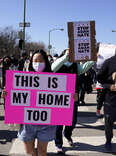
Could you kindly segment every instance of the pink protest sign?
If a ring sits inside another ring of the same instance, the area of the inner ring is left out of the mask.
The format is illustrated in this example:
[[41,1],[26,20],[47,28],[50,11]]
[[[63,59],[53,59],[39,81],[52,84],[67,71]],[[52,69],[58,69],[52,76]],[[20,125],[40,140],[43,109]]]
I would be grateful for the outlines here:
[[6,73],[6,87],[7,95],[5,99],[5,122],[6,124],[10,123],[23,124],[29,124],[50,125],[72,125],[73,107],[74,102],[73,95],[75,91],[75,81],[76,77],[75,74],[71,74],[49,73],[28,72],[16,71],[11,71],[7,70]]

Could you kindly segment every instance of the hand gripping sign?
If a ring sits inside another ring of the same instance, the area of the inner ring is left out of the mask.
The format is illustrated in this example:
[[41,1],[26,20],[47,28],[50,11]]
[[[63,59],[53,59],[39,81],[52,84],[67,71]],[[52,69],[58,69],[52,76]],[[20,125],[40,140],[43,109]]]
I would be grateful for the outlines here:
[[5,122],[6,124],[10,123],[15,124],[13,123],[20,124],[28,124],[49,125],[72,125],[73,107],[74,102],[73,97],[73,95],[75,91],[75,81],[76,77],[75,74],[69,74],[49,73],[27,72],[15,71],[11,71],[7,70],[6,73],[6,87],[7,95],[5,99]]

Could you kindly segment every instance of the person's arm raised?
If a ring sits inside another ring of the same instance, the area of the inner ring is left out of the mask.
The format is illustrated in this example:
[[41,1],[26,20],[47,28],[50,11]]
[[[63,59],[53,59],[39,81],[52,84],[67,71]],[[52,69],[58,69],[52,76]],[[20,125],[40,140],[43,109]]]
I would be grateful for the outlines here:
[[52,63],[51,68],[53,72],[57,72],[63,65],[67,60],[68,62],[69,56],[69,49],[67,49],[67,50],[64,56],[63,56],[59,58],[55,61]]

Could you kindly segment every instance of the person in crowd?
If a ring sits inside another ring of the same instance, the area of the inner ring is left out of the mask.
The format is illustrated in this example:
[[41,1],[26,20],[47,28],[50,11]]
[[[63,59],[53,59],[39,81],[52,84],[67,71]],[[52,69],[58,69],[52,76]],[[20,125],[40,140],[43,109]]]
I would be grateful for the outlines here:
[[52,64],[54,60],[52,56],[49,54],[48,55],[48,59],[50,63],[51,64]]
[[85,89],[86,84],[84,83],[86,83],[85,78],[85,73],[84,73],[80,75],[79,76],[79,104],[85,105],[85,100],[84,102],[85,96],[85,91],[86,87]]
[[[97,81],[96,83],[97,97],[96,95],[97,107],[96,116],[99,118],[103,117],[102,113],[101,115],[101,110],[104,103],[105,97],[105,90],[102,85],[102,84]],[[100,66],[101,65],[98,66],[97,64],[97,73],[98,73],[102,65]]]
[[85,86],[85,90],[87,94],[88,94],[92,93],[93,89],[92,87],[93,83],[93,79],[91,71],[91,67],[85,74],[85,83],[86,81]]
[[104,110],[105,126],[105,134],[106,140],[105,147],[107,151],[112,151],[112,146],[111,142],[113,137],[113,125],[116,120],[116,55],[106,60],[105,61],[102,66],[97,75],[97,78],[98,82],[102,84],[103,88],[104,88],[106,93],[105,92],[104,105]]
[[[82,74],[88,71],[94,63],[94,61],[90,61],[85,63],[81,65],[77,63],[73,63],[69,62],[69,49],[65,49],[67,50],[64,50],[60,57],[55,61],[52,63],[51,68],[52,66],[52,70],[53,72],[64,73],[76,73],[74,74],[78,75]],[[77,122],[77,114],[79,99],[79,96],[78,99],[78,100],[75,100],[74,105],[73,117],[72,126],[65,126],[64,132],[64,136],[65,136],[67,140],[71,147],[72,145],[73,147],[72,133],[73,129],[74,129]],[[55,142],[57,149],[58,154],[64,154],[63,147],[62,149],[63,143],[62,133],[63,131],[63,126],[57,126],[56,133],[56,137]],[[78,76],[75,77],[77,77],[76,80],[76,85],[75,89],[78,96],[79,95],[79,90],[78,86],[79,86]]]
[[5,82],[6,70],[11,70],[12,68],[11,69],[12,61],[12,60],[10,56],[5,56],[4,58],[3,56],[2,65],[2,80],[1,84],[2,86],[0,87],[4,88],[5,86]]
[[[48,142],[54,139],[55,139],[56,133],[56,126],[46,125],[38,125],[26,124],[22,124],[20,127],[18,134],[19,139],[21,139],[23,141],[25,149],[27,154],[31,154],[32,156],[36,156],[35,145],[35,139],[39,140],[38,141],[37,146],[38,156],[46,156],[47,152],[47,148]],[[34,52],[32,56],[29,64],[28,71],[39,72],[51,72],[51,67],[47,56],[45,51],[41,50],[37,50],[39,51]],[[77,100],[77,97],[74,93],[74,100]],[[4,96],[6,96],[6,92],[4,90],[3,95]]]
[[1,99],[2,87],[2,83],[1,85],[2,81],[2,63],[3,59],[1,57],[0,60],[0,102],[1,104]]
[[[23,141],[25,149],[27,154],[31,154],[32,156],[36,156],[35,143],[35,139],[39,140],[38,141],[37,146],[38,156],[46,156],[47,152],[47,148],[48,142],[54,139],[55,139],[56,133],[56,126],[46,125],[38,125],[26,124],[22,124],[20,127],[18,134],[19,139],[21,139]],[[51,67],[49,62],[48,57],[45,51],[41,50],[37,50],[39,51],[34,52],[30,60],[29,67],[28,66],[28,71],[39,72],[51,72]],[[76,102],[77,98],[77,96],[75,93],[74,95],[74,99]],[[4,98],[6,95],[6,91],[4,91],[3,94]]]
[[105,90],[102,85],[102,84],[97,81],[96,86],[97,94],[96,99],[97,103],[97,107],[96,116],[99,118],[103,117],[102,113],[101,115],[101,110],[104,103],[105,95]]
[[29,56],[30,57],[27,57],[24,63],[23,71],[28,71],[28,69],[30,62],[32,56],[34,51],[30,51]]
[[[11,68],[12,64],[12,60],[10,56],[5,56],[4,58],[3,56],[1,67],[1,77],[0,82],[1,80],[0,84],[1,86],[0,87],[2,90],[3,91],[5,87],[5,82],[6,74],[6,70],[12,70],[12,66]],[[5,107],[5,99],[4,101],[4,109]],[[1,92],[1,96],[2,98],[2,94]]]
[[[25,125],[21,125],[21,127],[18,133],[18,137],[23,141],[25,149],[27,153],[33,155],[31,156],[36,156],[36,152],[34,146],[35,148],[35,140],[37,137],[38,143],[37,147],[38,151],[38,156],[46,156],[47,150],[47,146],[49,141],[53,140],[55,138],[56,126],[44,125],[35,125],[23,124]],[[33,53],[33,54],[30,61],[28,71],[41,72],[51,72],[51,67],[49,62],[48,59],[46,52],[40,49],[40,50],[37,51]]]
[[22,55],[19,61],[18,66],[18,70],[23,71],[24,65],[26,60],[28,56],[26,52],[25,52],[23,53],[22,54]]
[[[102,85],[102,84],[97,81],[96,83],[97,97],[96,95],[97,107],[96,116],[99,118],[103,117],[102,113],[101,115],[101,110],[104,103],[105,97],[105,90]],[[98,73],[102,66],[104,59],[104,57],[100,54],[99,53],[99,42],[97,45],[98,54],[97,52],[97,56],[96,71],[96,75]]]
[[12,61],[12,65],[11,66],[12,70],[18,70],[18,59],[14,56],[16,55],[12,55],[11,57]]

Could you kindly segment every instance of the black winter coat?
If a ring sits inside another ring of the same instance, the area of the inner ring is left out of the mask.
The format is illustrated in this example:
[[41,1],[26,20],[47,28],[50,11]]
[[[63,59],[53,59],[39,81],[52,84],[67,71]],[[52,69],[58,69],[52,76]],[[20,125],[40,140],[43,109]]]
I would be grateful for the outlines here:
[[114,56],[110,58],[105,61],[102,66],[97,75],[98,82],[100,82],[102,84],[106,91],[105,99],[104,104],[104,110],[106,114],[109,113],[107,114],[112,114],[113,118],[115,117],[116,120],[116,92],[114,91],[110,91],[110,86],[115,83],[114,82],[112,79],[112,75],[115,71],[116,73],[116,56]]

